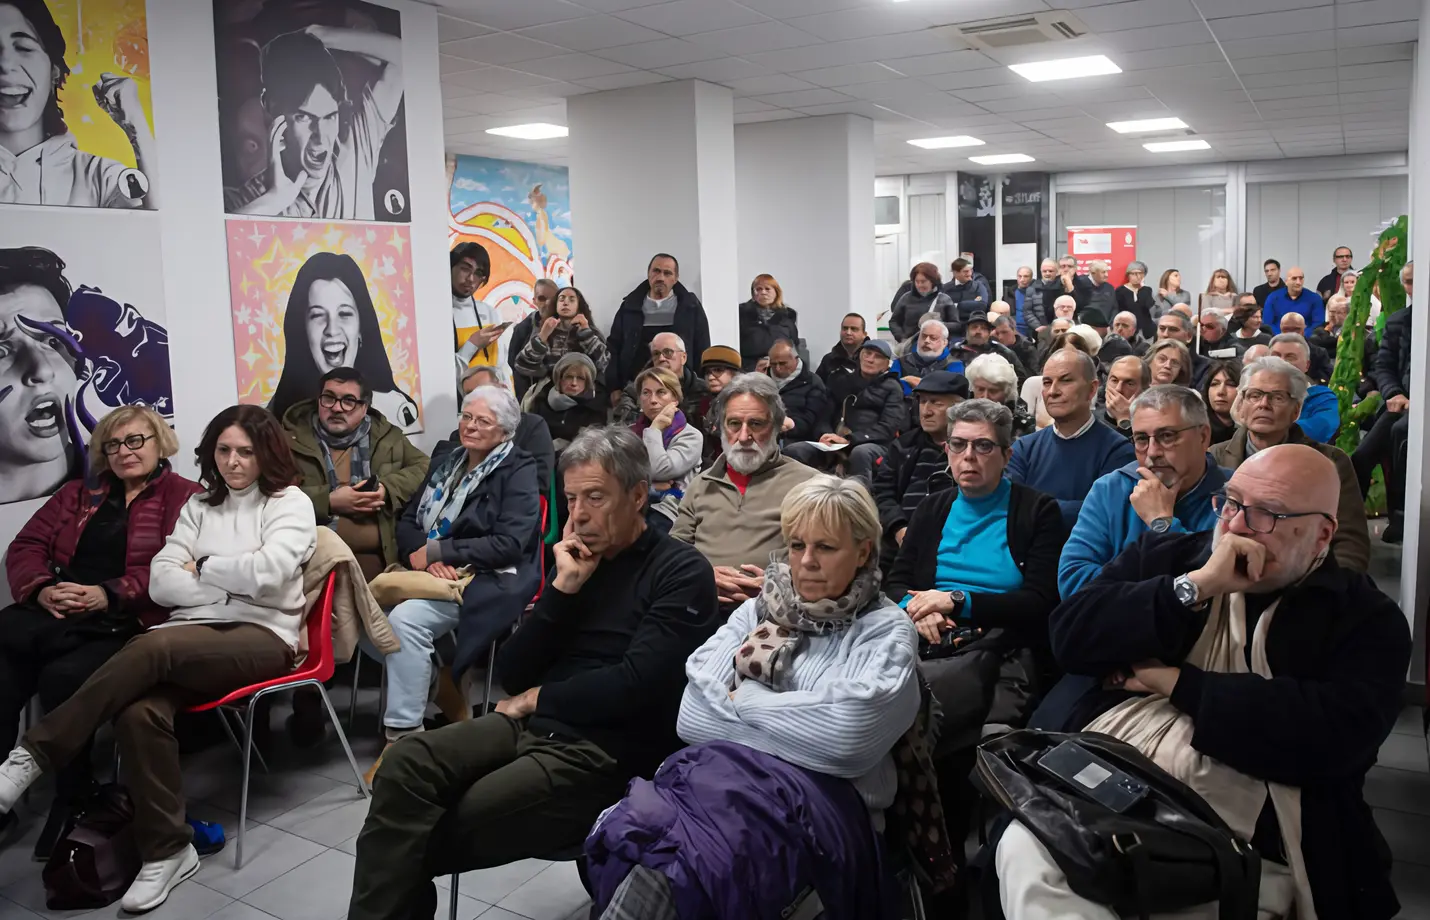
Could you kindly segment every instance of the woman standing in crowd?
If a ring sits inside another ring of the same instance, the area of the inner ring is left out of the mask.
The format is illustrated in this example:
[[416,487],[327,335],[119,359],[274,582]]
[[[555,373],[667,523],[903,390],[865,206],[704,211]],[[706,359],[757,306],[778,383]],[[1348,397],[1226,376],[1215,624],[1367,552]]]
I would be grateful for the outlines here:
[[539,395],[530,400],[530,410],[546,422],[551,435],[557,457],[582,428],[605,425],[608,412],[608,403],[597,386],[597,381],[602,378],[592,360],[581,352],[570,352],[557,361],[550,374],[550,384],[542,389]]
[[1217,444],[1229,439],[1235,431],[1236,422],[1232,415],[1232,408],[1237,392],[1241,375],[1240,361],[1219,359],[1212,361],[1199,392],[1208,409],[1208,415],[1211,428],[1211,444]]
[[[819,475],[798,485],[784,497],[779,518],[789,557],[771,561],[760,596],[744,603],[686,663],[687,679],[677,727],[681,738],[693,746],[670,757],[651,781],[635,779],[626,797],[600,819],[585,843],[596,908],[603,920],[669,920],[698,913],[723,920],[787,915],[812,887],[831,918],[884,918],[888,892],[876,851],[875,832],[887,810],[906,815],[914,783],[902,783],[894,752],[909,743],[920,708],[914,624],[881,593],[878,564],[881,530],[874,500],[859,481]],[[747,865],[764,867],[755,885],[741,868]]]
[[1191,387],[1192,371],[1192,362],[1190,353],[1183,343],[1171,339],[1165,339],[1153,344],[1143,359],[1149,367],[1153,385],[1168,384],[1175,384],[1185,387]]
[[128,643],[104,664],[64,703],[32,727],[0,768],[0,812],[7,812],[42,772],[61,771],[84,750],[95,728],[113,719],[134,810],[132,828],[143,866],[121,901],[123,911],[144,912],[161,905],[174,886],[192,876],[200,865],[186,817],[174,716],[182,707],[218,697],[239,687],[279,677],[291,671],[305,615],[302,568],[313,552],[317,538],[312,503],[294,483],[297,473],[285,433],[273,415],[259,406],[225,408],[206,428],[196,452],[204,492],[186,501],[164,548],[153,557],[148,592],[153,603],[175,608],[168,618]]
[[1262,328],[1262,308],[1254,303],[1235,307],[1230,324],[1237,327],[1234,336],[1234,342],[1242,350],[1257,344],[1269,346],[1271,336]]
[[[43,711],[50,712],[70,697],[99,666],[145,628],[162,622],[169,614],[149,596],[150,563],[177,521],[182,506],[201,487],[173,471],[167,459],[178,451],[177,437],[156,412],[134,405],[113,410],[99,422],[88,448],[92,479],[69,481],[37,511],[12,542],[6,560],[9,589],[16,602],[0,614],[6,627],[0,631],[0,742],[7,751],[15,746],[19,715],[32,695],[38,693]],[[47,859],[70,814],[93,788],[87,745],[56,777],[56,799],[34,850],[36,859]]]
[[1152,291],[1143,283],[1147,273],[1146,263],[1139,261],[1131,261],[1127,267],[1125,283],[1116,290],[1116,312],[1130,312],[1136,317],[1138,332],[1149,341],[1155,338],[1156,308]]
[[1158,320],[1178,304],[1191,304],[1191,295],[1182,289],[1180,272],[1175,269],[1168,269],[1162,274],[1154,300],[1153,321]]
[[976,358],[966,366],[965,375],[969,382],[974,398],[990,400],[1008,408],[1012,416],[1012,432],[1015,440],[1036,430],[1036,420],[1019,394],[1015,369],[1001,355],[987,354]]
[[771,274],[760,274],[751,282],[751,299],[739,305],[740,349],[744,372],[754,371],[760,359],[765,358],[776,340],[785,339],[799,346],[798,313],[784,303],[782,288]]
[[[562,358],[571,353],[585,355],[602,375],[609,361],[609,352],[604,338],[596,328],[590,308],[581,292],[573,287],[566,287],[555,296],[555,314],[544,319],[513,359],[513,370],[529,379],[540,379],[549,375]],[[541,393],[529,397],[528,408]],[[533,387],[532,391],[545,391],[545,387]]]
[[890,332],[899,343],[918,334],[918,319],[927,313],[934,313],[946,321],[952,317],[954,306],[950,297],[941,290],[941,275],[937,266],[929,262],[921,262],[914,266],[910,274],[911,289],[898,298],[892,310],[889,322]]
[[683,396],[681,385],[674,375],[660,368],[648,368],[638,375],[635,382],[639,393],[641,415],[631,429],[645,444],[651,468],[651,494],[647,517],[648,524],[668,533],[686,488],[701,464],[704,436],[696,426],[688,423],[683,412],[678,408]]
[[1200,299],[1200,310],[1214,310],[1223,314],[1229,313],[1234,303],[1238,291],[1235,283],[1226,269],[1218,268],[1211,274],[1206,291]]

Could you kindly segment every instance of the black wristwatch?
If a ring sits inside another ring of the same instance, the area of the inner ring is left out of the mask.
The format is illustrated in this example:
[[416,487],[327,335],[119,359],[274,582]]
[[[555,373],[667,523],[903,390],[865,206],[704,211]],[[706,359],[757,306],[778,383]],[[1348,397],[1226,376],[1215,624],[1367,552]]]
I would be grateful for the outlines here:
[[953,610],[950,616],[956,618],[961,614],[967,600],[967,596],[965,592],[961,590],[955,590],[950,593],[950,597],[953,603]]
[[204,565],[210,556],[205,556],[195,560],[195,571],[196,577],[201,575]]

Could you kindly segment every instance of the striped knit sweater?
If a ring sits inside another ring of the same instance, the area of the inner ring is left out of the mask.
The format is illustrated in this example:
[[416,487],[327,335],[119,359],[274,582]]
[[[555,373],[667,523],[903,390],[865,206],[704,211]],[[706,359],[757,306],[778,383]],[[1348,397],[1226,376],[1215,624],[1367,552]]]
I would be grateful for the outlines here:
[[916,679],[917,633],[908,615],[882,596],[846,630],[811,637],[793,661],[790,689],[778,693],[755,681],[744,681],[734,693],[734,655],[758,622],[755,599],[742,604],[727,621],[686,663],[687,684],[676,727],[681,738],[691,744],[722,740],[742,744],[804,768],[853,781],[871,810],[878,812],[892,804],[897,782],[890,748],[914,721],[921,699]]

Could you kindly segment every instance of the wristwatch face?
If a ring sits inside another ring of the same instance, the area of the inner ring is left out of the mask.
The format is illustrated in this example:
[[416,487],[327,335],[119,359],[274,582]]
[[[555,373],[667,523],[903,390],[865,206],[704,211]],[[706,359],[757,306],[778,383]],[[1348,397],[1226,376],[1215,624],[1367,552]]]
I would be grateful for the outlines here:
[[1171,521],[1169,518],[1157,518],[1150,523],[1149,528],[1155,533],[1159,534],[1164,533],[1169,529]]
[[1188,578],[1184,575],[1177,578],[1174,582],[1174,591],[1180,601],[1185,605],[1189,606],[1195,603],[1198,595],[1198,591],[1196,585]]
[[962,605],[966,600],[966,594],[961,590],[956,590],[951,592],[950,596],[953,602],[957,605]]

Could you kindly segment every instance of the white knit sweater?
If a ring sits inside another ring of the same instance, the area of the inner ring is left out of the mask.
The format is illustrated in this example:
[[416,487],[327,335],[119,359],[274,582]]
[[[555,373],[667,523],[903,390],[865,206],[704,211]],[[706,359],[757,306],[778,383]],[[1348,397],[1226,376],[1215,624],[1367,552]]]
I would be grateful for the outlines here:
[[687,682],[676,727],[681,738],[691,744],[722,740],[739,743],[810,770],[852,780],[871,810],[876,812],[891,806],[898,783],[890,749],[915,721],[921,697],[916,678],[917,634],[909,615],[880,596],[875,607],[856,619],[850,629],[811,637],[792,661],[791,688],[777,693],[753,679],[744,681],[732,695],[735,654],[758,622],[755,599],[743,603],[714,635],[686,661]]
[[[263,495],[256,483],[241,491],[230,491],[223,503],[215,507],[204,503],[202,494],[190,498],[182,509],[173,532],[151,563],[150,596],[156,603],[175,608],[163,626],[199,622],[222,623],[251,623],[268,628],[296,650],[306,610],[301,570],[316,546],[316,520],[311,500],[294,485],[272,496]],[[184,569],[185,564],[208,556],[200,577]]]

